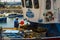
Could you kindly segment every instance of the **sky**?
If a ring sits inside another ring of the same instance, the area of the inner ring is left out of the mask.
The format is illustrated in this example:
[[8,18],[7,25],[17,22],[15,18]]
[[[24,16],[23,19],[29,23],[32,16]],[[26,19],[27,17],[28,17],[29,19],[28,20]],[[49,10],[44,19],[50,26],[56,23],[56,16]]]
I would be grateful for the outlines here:
[[21,2],[21,0],[1,0],[1,2],[15,2],[13,1],[17,2]]

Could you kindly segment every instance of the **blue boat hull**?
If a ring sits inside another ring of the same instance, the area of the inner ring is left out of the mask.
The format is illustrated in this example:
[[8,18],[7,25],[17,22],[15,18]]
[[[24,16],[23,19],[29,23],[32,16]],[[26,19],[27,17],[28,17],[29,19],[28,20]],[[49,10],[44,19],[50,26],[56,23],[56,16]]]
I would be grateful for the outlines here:
[[49,37],[60,36],[60,23],[51,23],[47,24],[39,23],[30,22],[31,24],[29,28],[27,29],[32,29],[32,31],[34,27],[36,29],[38,27],[42,27],[47,29],[46,37]]
[[2,17],[4,18],[0,18],[0,23],[3,22],[7,22],[7,17]]
[[16,15],[18,14],[14,15],[15,14],[7,16],[10,18],[20,17],[19,18],[23,17],[23,15]]

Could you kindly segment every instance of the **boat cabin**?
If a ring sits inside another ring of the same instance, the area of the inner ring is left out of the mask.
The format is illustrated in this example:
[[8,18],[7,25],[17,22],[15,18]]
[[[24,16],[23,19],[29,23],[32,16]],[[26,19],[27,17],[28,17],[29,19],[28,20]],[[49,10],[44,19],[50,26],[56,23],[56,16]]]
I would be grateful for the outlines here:
[[33,22],[42,23],[57,23],[59,18],[58,17],[58,12],[59,4],[58,6],[59,1],[58,3],[59,0],[22,0],[22,8],[23,6],[22,10],[23,8],[24,18],[26,18],[31,21]]

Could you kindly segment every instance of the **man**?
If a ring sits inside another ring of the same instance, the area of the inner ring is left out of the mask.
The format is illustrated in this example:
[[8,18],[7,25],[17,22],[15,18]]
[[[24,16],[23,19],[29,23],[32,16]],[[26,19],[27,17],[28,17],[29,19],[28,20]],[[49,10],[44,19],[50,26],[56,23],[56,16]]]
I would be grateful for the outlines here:
[[17,30],[19,26],[18,18],[16,18],[14,22],[14,26]]

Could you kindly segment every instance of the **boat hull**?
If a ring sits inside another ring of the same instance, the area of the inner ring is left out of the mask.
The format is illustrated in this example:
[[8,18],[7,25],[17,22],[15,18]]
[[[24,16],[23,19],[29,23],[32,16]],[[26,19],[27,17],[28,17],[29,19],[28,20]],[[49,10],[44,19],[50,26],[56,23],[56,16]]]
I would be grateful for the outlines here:
[[12,18],[19,17],[19,18],[23,17],[23,15],[13,14],[12,14],[7,17]]
[[0,17],[0,22],[7,22],[7,17],[2,17],[1,19]]

